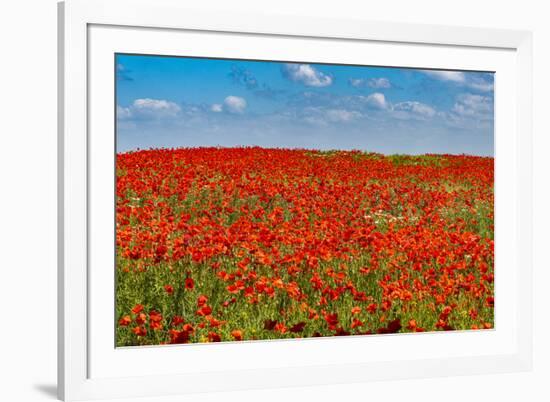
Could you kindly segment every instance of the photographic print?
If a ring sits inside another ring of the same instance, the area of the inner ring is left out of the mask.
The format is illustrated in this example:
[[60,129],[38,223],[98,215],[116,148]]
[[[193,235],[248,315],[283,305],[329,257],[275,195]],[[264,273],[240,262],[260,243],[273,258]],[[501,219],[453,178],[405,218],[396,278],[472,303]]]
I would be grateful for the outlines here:
[[114,59],[116,110],[116,323],[116,347],[133,346],[406,333],[461,330],[485,330],[494,328],[494,73],[479,71],[460,71],[316,63],[305,61],[271,61],[119,54]]

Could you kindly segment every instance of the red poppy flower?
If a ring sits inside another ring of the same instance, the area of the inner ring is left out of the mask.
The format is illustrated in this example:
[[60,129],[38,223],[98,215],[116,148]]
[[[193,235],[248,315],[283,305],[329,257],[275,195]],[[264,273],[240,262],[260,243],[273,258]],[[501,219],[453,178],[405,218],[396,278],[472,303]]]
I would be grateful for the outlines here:
[[338,324],[338,314],[336,313],[332,313],[334,314],[325,314],[324,318],[328,325],[330,326],[334,326]]
[[354,318],[352,322],[351,327],[353,329],[357,327],[360,327],[364,325],[363,322],[356,318]]
[[151,310],[149,314],[149,325],[151,329],[156,330],[162,329],[162,315],[158,312],[154,310]]
[[145,323],[147,319],[147,318],[146,314],[142,313],[140,313],[136,316],[135,320],[137,324],[141,325]]
[[283,334],[287,332],[287,328],[284,323],[278,323],[274,325],[274,330]]
[[194,280],[192,278],[188,277],[185,280],[185,289],[191,290],[194,289]]
[[140,304],[138,304],[134,306],[135,307],[131,309],[132,313],[137,314],[141,312],[144,308],[144,306]]
[[173,344],[181,344],[188,343],[190,338],[190,333],[187,331],[183,330],[179,331],[175,330],[171,330],[169,331],[170,339],[170,343]]
[[300,322],[290,327],[289,331],[293,333],[297,333],[302,332],[306,324],[305,322]]
[[172,317],[171,325],[175,327],[176,327],[184,323],[184,321],[182,317],[180,316],[176,316]]
[[127,315],[123,317],[119,320],[119,325],[122,326],[128,326],[132,321],[131,317]]
[[264,329],[269,330],[273,330],[275,327],[277,323],[277,321],[268,319],[264,321]]
[[241,341],[243,339],[243,335],[241,330],[235,330],[231,331],[231,334],[235,341]]
[[409,321],[407,327],[408,330],[413,331],[417,328],[417,324],[416,320],[412,319],[410,320]]
[[134,334],[138,336],[143,337],[147,335],[147,331],[145,327],[141,326],[136,326],[138,327],[134,327],[132,331],[133,331]]
[[396,333],[400,331],[402,327],[401,324],[400,319],[396,319],[389,322],[388,322],[387,326],[379,329],[378,332],[380,334],[387,334]]
[[208,297],[204,295],[200,295],[197,299],[197,303],[198,307],[202,307],[203,306],[207,303],[208,299]]
[[205,305],[199,309],[196,314],[200,316],[206,316],[211,314],[212,313],[212,309],[210,306],[206,305]]

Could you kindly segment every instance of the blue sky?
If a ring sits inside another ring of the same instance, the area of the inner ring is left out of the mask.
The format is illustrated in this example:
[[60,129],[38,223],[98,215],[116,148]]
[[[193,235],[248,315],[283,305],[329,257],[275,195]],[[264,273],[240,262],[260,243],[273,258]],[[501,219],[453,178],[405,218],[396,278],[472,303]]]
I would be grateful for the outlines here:
[[419,154],[434,153],[493,155],[494,106],[494,77],[491,73],[300,63],[230,60],[118,54],[116,58],[117,150],[121,152],[141,148],[255,145],[269,147],[326,149],[356,149],[390,154],[397,153]]

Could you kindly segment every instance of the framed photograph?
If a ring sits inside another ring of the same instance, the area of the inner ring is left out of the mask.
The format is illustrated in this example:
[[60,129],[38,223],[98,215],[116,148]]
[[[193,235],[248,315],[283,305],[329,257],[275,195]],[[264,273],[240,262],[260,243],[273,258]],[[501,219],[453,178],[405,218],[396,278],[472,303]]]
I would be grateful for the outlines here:
[[59,4],[59,397],[65,400],[157,396],[172,394],[527,370],[531,368],[531,33],[515,31],[267,15],[215,14],[186,9],[179,1],[71,0]]

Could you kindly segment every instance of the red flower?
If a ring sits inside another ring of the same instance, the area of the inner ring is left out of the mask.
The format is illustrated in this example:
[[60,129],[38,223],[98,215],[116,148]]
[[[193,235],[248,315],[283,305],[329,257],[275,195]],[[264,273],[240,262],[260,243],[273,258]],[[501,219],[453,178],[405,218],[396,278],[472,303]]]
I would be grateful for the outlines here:
[[185,280],[185,289],[191,290],[194,289],[194,281],[191,277],[187,277]]
[[274,330],[281,333],[282,334],[286,333],[287,329],[284,323],[278,323],[274,326]]
[[208,299],[208,297],[204,295],[200,295],[197,299],[197,303],[198,307],[202,307],[203,306],[207,303]]
[[233,330],[231,333],[231,334],[236,341],[241,341],[243,339],[243,335],[241,330]]
[[357,327],[360,327],[364,325],[363,322],[356,318],[354,318],[352,322],[351,327],[353,329]]
[[300,322],[290,327],[289,331],[293,333],[297,333],[302,332],[306,324],[305,322]]
[[119,325],[122,326],[128,326],[131,322],[132,320],[130,316],[127,315],[123,317],[119,320]]
[[212,328],[218,327],[226,323],[224,322],[226,321],[221,321],[215,318],[210,316],[206,316],[205,318],[207,319],[209,323]]
[[169,331],[170,337],[170,343],[173,344],[179,344],[188,343],[190,338],[190,332],[188,331],[183,330],[179,331],[175,330],[171,330]]
[[336,313],[332,314],[325,314],[324,318],[328,325],[330,326],[334,326],[338,324],[338,314]]
[[210,306],[206,305],[205,305],[199,309],[196,314],[200,316],[206,316],[211,314],[212,313],[212,309]]
[[132,313],[137,314],[141,312],[144,308],[144,306],[140,304],[136,304],[132,310],[131,309]]
[[347,336],[351,334],[349,331],[347,331],[340,327],[337,327],[335,331],[335,335],[338,336]]
[[386,327],[378,329],[378,333],[381,334],[385,334],[396,333],[400,331],[402,327],[401,324],[400,319],[396,319],[389,322],[388,323]]
[[173,316],[175,317],[172,317],[171,325],[175,327],[180,325],[184,323],[184,321],[182,317],[180,316]]
[[354,314],[359,314],[361,311],[361,307],[355,306],[357,307],[353,307],[351,310],[351,313]]
[[135,319],[135,320],[137,324],[141,325],[145,323],[147,319],[147,316],[143,313],[139,313]]
[[154,310],[151,310],[149,314],[149,325],[151,329],[156,330],[162,329],[162,315],[158,312]]
[[133,330],[132,330],[135,335],[142,337],[147,335],[147,331],[145,327],[141,326],[136,326],[138,327],[133,328]]
[[273,330],[275,327],[277,323],[277,321],[268,319],[264,321],[264,329],[269,330]]
[[369,313],[375,313],[377,311],[377,307],[376,303],[371,303],[366,307],[368,308],[366,308]]
[[170,295],[173,294],[174,289],[173,288],[171,285],[165,285],[164,288],[166,292]]

